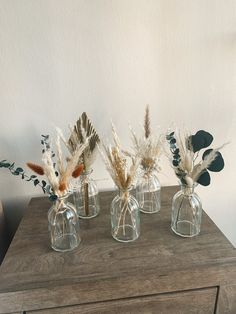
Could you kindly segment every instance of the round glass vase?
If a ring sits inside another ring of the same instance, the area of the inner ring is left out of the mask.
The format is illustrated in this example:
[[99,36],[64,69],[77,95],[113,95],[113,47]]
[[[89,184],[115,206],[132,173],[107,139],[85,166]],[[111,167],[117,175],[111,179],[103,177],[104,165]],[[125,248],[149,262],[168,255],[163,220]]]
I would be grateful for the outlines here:
[[161,186],[159,181],[154,170],[143,170],[137,182],[136,189],[136,197],[139,204],[140,210],[141,212],[150,214],[159,212],[161,207]]
[[78,213],[79,217],[85,219],[89,219],[95,217],[99,214],[100,209],[99,196],[98,192],[99,193],[97,185],[93,179],[91,177],[92,170],[90,170],[82,173],[77,181],[75,186],[74,188],[73,195],[74,203]]
[[190,187],[186,185],[181,184],[181,190],[176,193],[173,198],[172,203],[172,208],[171,227],[172,231],[178,235],[184,237],[192,237],[198,235],[200,232],[202,212],[202,205],[200,200],[198,196],[194,191],[195,186]]
[[78,215],[76,209],[73,204],[69,203],[68,200],[69,194],[57,198],[48,212],[48,223],[51,243],[51,247],[56,251],[64,252],[73,250],[78,246],[80,242],[79,229],[79,220]]
[[135,240],[139,237],[140,233],[140,221],[139,206],[137,201],[134,196],[130,195],[130,190],[119,190],[119,194],[114,198],[111,204],[111,232],[114,239],[121,242],[130,242]]

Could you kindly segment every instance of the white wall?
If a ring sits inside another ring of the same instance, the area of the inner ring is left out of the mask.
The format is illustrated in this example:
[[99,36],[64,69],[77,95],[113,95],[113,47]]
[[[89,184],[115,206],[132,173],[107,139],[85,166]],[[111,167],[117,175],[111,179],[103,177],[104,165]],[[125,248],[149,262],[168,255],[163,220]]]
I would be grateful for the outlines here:
[[[236,245],[235,181],[236,167],[236,146],[235,142],[236,122],[235,104],[236,98],[236,0],[54,0],[0,0],[0,104],[1,112],[0,135],[0,158],[15,161],[22,166],[29,160],[39,162],[41,150],[39,142],[41,134],[54,133],[54,124],[67,131],[68,124],[73,123],[82,112],[86,111],[101,135],[105,138],[110,136],[110,119],[113,120],[125,145],[129,145],[128,121],[137,129],[142,121],[145,104],[150,103],[153,127],[159,125],[165,130],[172,122],[185,126],[194,132],[199,129],[207,129],[215,135],[215,146],[231,139],[231,144],[224,149],[226,165],[224,172],[213,175],[212,186],[197,189],[203,202],[204,208],[231,241]],[[10,175],[6,170],[0,169],[0,197],[3,201],[11,228],[15,228],[29,199],[40,192],[30,184]],[[161,180],[164,185],[177,183],[176,178],[165,164]],[[99,159],[95,168],[95,178],[109,178]],[[111,180],[100,181],[100,188],[107,188],[112,186]]]

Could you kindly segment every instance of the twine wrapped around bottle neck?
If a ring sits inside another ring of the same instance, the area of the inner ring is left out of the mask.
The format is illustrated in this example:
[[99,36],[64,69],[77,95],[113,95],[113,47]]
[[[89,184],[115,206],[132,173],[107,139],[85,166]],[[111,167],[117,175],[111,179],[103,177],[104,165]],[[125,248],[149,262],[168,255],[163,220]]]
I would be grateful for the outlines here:
[[133,187],[130,187],[126,189],[119,189],[119,195],[122,200],[126,202],[128,202],[129,196],[130,198],[130,191],[131,191]]
[[197,185],[196,183],[192,185],[191,186],[186,184],[181,183],[180,182],[181,190],[183,193],[183,194],[188,195],[190,195],[194,193],[194,190]]
[[58,196],[58,197],[54,202],[54,209],[57,214],[58,212],[63,205],[65,205],[66,201],[67,203],[68,198],[70,195],[70,193],[67,193],[62,196]]

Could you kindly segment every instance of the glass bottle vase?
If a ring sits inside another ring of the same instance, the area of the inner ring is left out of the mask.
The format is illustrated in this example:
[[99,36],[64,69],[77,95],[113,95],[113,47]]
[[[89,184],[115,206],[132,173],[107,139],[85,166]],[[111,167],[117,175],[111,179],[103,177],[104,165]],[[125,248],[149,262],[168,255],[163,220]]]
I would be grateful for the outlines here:
[[95,217],[99,214],[100,209],[99,196],[99,192],[97,186],[95,182],[91,177],[92,170],[87,172],[83,172],[79,178],[76,185],[74,189],[73,195],[74,203],[78,213],[79,217],[87,219]]
[[138,180],[136,187],[136,197],[140,207],[140,210],[144,213],[150,213],[150,214],[159,212],[161,207],[161,188],[160,183],[154,171],[143,171],[139,179]]
[[78,246],[80,242],[79,229],[79,220],[78,215],[76,209],[73,204],[68,202],[68,198],[69,194],[62,197],[58,197],[48,212],[48,220],[49,230],[51,242],[51,246],[54,250],[62,252],[74,250]]
[[121,242],[130,242],[135,240],[139,237],[140,233],[140,221],[139,206],[137,201],[134,196],[130,194],[129,190],[119,190],[119,194],[114,198],[111,204],[111,230],[113,238]]
[[176,193],[173,198],[172,203],[171,229],[178,235],[185,237],[192,237],[197,235],[200,233],[202,212],[202,205],[200,200],[198,196],[194,191],[194,186],[190,187],[185,185],[181,185],[181,190]]

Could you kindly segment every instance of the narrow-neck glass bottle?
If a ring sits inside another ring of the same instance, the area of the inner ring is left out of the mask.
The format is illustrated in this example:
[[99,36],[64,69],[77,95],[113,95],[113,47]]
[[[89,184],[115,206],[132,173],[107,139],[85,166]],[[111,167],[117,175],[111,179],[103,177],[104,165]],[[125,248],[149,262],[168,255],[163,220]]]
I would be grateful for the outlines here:
[[160,183],[156,174],[156,172],[157,171],[148,169],[148,170],[143,169],[139,178],[137,182],[136,189],[136,197],[140,207],[140,210],[144,213],[150,213],[150,214],[159,212],[160,211],[161,205],[161,188]]
[[195,186],[194,185],[190,187],[181,183],[181,190],[176,193],[173,198],[172,204],[172,208],[171,227],[174,232],[179,235],[183,237],[192,237],[197,235],[200,233],[202,212],[202,205],[200,200],[198,196],[194,191]]
[[79,220],[76,209],[75,209],[74,205],[68,202],[68,198],[69,194],[58,198],[57,199],[49,210],[48,215],[49,232],[50,234],[51,246],[54,250],[63,252],[70,251],[74,249],[78,246],[80,242],[79,229]]
[[131,195],[129,190],[119,190],[119,194],[114,198],[111,204],[111,230],[113,238],[121,242],[130,242],[135,240],[139,237],[140,233],[140,221],[139,206],[137,201],[134,196]]

